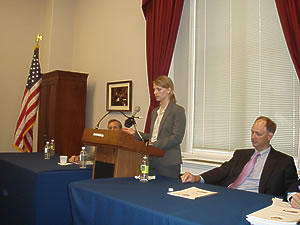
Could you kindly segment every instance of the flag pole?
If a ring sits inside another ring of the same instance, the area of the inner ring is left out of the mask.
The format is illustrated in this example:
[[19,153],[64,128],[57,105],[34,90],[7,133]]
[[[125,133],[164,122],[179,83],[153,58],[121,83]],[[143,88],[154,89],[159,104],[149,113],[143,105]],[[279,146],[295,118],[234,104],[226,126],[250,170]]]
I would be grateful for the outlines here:
[[31,65],[28,76],[25,88],[23,97],[21,103],[21,108],[17,122],[14,136],[14,140],[13,147],[20,151],[25,152],[33,152],[33,126],[36,120],[37,115],[37,111],[39,103],[40,88],[41,82],[41,76],[39,58],[39,41],[42,40],[42,35],[38,34],[35,40],[36,44],[33,54]]
[[40,34],[38,34],[35,40],[36,44],[36,47],[39,47],[39,41],[42,40],[42,35]]

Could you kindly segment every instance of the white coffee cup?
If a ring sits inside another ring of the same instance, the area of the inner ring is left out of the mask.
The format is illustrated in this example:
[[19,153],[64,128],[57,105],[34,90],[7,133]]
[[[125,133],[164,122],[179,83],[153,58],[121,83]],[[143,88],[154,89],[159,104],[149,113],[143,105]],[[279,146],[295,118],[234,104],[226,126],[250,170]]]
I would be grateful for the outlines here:
[[60,164],[67,164],[67,156],[60,156]]

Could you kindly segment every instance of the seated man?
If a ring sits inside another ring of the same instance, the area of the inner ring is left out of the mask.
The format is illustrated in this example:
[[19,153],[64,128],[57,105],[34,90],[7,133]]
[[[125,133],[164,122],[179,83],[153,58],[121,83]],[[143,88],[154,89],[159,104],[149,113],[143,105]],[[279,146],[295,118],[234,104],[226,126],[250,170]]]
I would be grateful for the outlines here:
[[[119,120],[113,119],[109,120],[108,123],[107,128],[110,130],[118,130],[122,128],[122,124]],[[92,161],[94,158],[94,149],[94,148],[90,150],[92,151],[88,151],[87,154],[87,160],[88,160]],[[69,162],[78,162],[79,160],[79,156],[73,155],[73,156],[69,158]]]
[[298,180],[298,181],[291,185],[289,189],[288,190],[287,199],[290,203],[293,208],[295,208],[300,209],[300,180]]
[[200,175],[193,175],[188,172],[181,176],[182,183],[191,182],[200,182],[217,185],[249,191],[280,196],[284,196],[290,185],[297,181],[298,178],[295,164],[293,158],[276,150],[269,144],[276,130],[276,125],[270,118],[261,116],[257,118],[254,123],[251,130],[251,141],[254,149],[236,150],[230,160],[224,163],[219,167],[206,172]]

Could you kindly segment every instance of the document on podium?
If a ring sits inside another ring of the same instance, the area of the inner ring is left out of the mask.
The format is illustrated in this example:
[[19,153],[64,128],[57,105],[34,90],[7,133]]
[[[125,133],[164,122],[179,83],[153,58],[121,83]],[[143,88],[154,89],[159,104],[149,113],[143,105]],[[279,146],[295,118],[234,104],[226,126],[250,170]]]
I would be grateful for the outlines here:
[[273,198],[273,202],[272,205],[258,211],[252,213],[248,215],[246,219],[252,224],[255,225],[296,225],[299,220],[300,222],[300,209],[296,209],[292,208],[288,202],[283,202],[282,199],[277,198]]
[[168,192],[169,195],[178,196],[176,197],[181,197],[194,200],[197,198],[203,197],[215,194],[219,193],[218,192],[214,192],[197,188],[198,187],[191,187],[186,189],[178,191]]

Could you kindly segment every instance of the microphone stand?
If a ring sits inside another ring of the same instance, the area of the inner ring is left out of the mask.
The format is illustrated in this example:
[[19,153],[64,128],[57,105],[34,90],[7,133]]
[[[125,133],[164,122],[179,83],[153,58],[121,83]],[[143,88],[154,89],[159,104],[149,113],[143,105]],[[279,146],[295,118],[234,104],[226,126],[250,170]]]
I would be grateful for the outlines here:
[[144,143],[145,143],[145,142],[137,127],[136,123],[133,117],[134,123],[135,124],[133,124],[136,131],[138,135]]
[[131,118],[124,113],[124,112],[119,112],[122,114],[127,118]]
[[144,143],[145,143],[145,142],[137,127],[136,122],[134,118],[136,118],[134,116],[132,117],[127,116],[125,113],[121,112],[126,118],[131,119],[131,120],[138,135]]
[[111,113],[111,111],[109,111],[103,116],[102,117],[98,122],[95,128],[95,129],[99,129],[99,126],[102,121],[107,115]]

